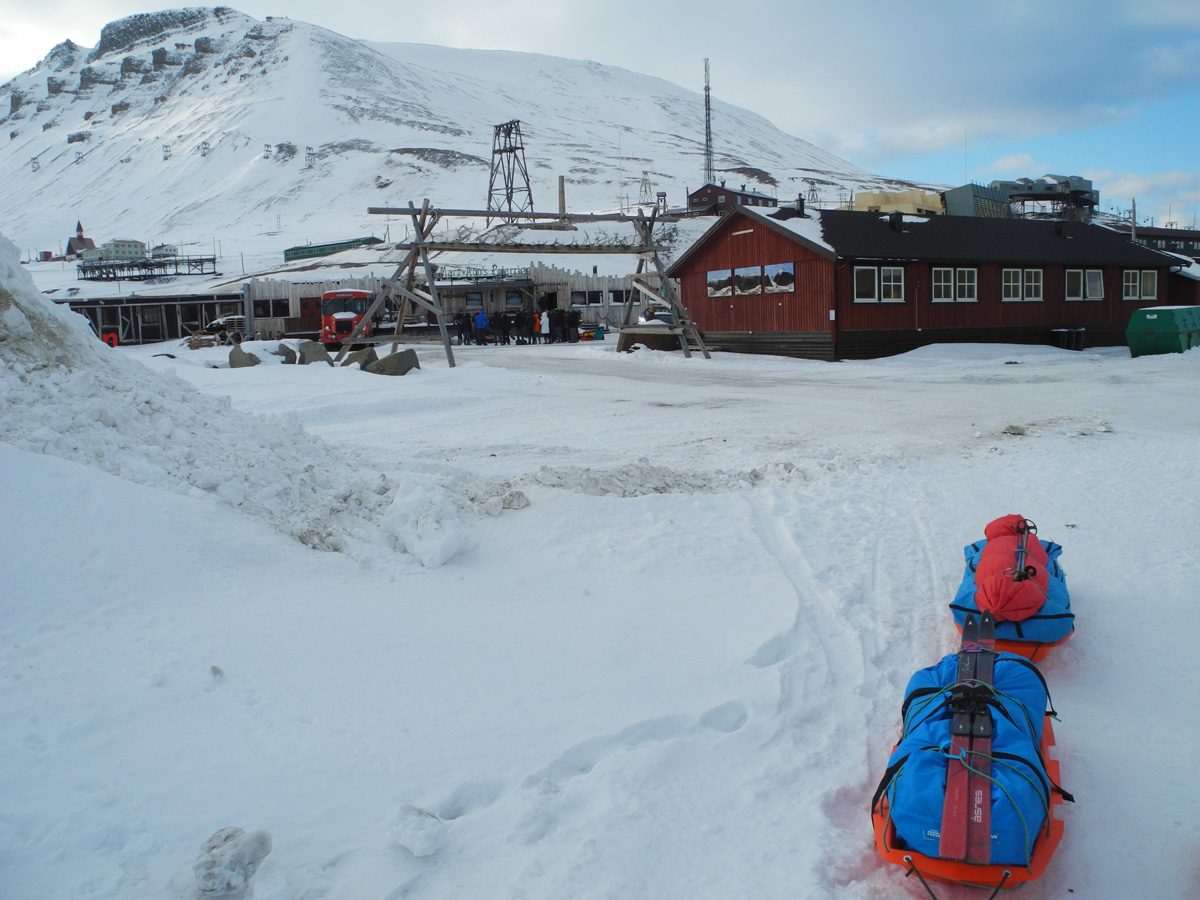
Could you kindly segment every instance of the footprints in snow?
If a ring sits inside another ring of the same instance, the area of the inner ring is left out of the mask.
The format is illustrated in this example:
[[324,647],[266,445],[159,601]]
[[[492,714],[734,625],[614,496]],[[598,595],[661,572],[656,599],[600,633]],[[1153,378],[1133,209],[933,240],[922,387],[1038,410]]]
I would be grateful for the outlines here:
[[[645,720],[613,734],[590,739],[570,748],[546,766],[525,778],[518,787],[528,793],[526,811],[515,825],[513,839],[524,844],[536,843],[553,829],[555,817],[548,808],[563,794],[565,786],[574,779],[587,776],[607,759],[650,746],[702,737],[706,735],[735,733],[747,723],[749,715],[744,702],[732,701],[711,708],[697,717],[674,715]],[[416,858],[435,854],[447,839],[446,823],[494,806],[510,792],[510,782],[499,777],[467,782],[456,789],[441,802],[425,808],[409,804],[401,807],[388,821],[389,835],[393,843],[406,849]]]
[[545,781],[560,783],[581,775],[589,774],[602,760],[618,752],[635,750],[646,745],[690,738],[713,730],[724,733],[731,733],[741,728],[747,720],[748,714],[744,704],[737,700],[713,708],[696,719],[680,715],[659,717],[638,723],[612,735],[590,739],[571,748],[546,767],[525,779],[525,787],[534,787]]

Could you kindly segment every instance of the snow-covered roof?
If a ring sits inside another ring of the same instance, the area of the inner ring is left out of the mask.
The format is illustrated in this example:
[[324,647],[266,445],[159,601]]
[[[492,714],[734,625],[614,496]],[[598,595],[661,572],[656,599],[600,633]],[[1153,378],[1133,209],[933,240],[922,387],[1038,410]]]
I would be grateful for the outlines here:
[[1180,267],[1177,273],[1192,280],[1200,281],[1200,263],[1188,256],[1168,251],[1161,250],[1157,252],[1173,257],[1177,260]]
[[791,218],[776,218],[753,209],[744,208],[740,211],[767,224],[772,227],[786,231],[809,243],[825,250],[831,255],[835,253],[834,248],[824,238],[821,221],[819,213],[806,216],[795,216]]

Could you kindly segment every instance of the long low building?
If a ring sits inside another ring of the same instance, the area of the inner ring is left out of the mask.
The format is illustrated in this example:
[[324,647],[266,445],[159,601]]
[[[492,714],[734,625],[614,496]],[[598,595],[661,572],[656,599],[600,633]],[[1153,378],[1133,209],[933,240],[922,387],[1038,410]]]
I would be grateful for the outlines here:
[[[44,293],[87,317],[96,333],[126,345],[180,339],[226,315],[244,316],[247,333],[271,340],[288,334],[317,332],[320,326],[320,297],[325,291],[353,289],[376,293],[407,253],[391,245],[359,247],[317,259],[301,260],[243,275],[175,276],[144,281],[77,281],[62,263],[34,263],[31,273]],[[473,252],[441,251],[433,254],[438,291],[447,315],[484,309],[492,316],[522,308],[532,310],[579,307],[584,325],[618,325],[634,289],[629,275],[637,266],[632,254],[553,253],[542,257],[480,250]],[[422,310],[408,309],[408,315],[424,315]]]
[[719,349],[831,360],[880,357],[942,342],[1056,343],[1062,346],[1121,346],[1131,313],[1144,306],[1197,303],[1197,281],[1177,275],[1190,265],[1186,259],[1137,245],[1110,229],[1082,223],[940,216],[932,217],[826,210],[805,216],[787,208],[772,216],[737,206],[683,252],[668,272],[681,283],[681,298],[709,344]]

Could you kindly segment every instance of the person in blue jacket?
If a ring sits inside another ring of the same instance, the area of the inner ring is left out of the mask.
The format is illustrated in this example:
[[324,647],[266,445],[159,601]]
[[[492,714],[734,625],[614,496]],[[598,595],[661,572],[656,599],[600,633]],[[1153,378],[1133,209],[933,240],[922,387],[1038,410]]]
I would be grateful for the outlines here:
[[487,341],[489,322],[488,316],[484,310],[480,309],[474,319],[476,343],[479,345],[485,345]]

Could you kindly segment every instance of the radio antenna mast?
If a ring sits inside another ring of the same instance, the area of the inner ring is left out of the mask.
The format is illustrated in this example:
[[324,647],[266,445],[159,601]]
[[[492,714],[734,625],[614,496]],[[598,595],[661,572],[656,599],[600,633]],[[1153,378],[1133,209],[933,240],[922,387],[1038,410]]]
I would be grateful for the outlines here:
[[713,149],[711,115],[711,96],[709,58],[704,58],[704,67],[705,83],[704,90],[705,112],[705,141],[704,178],[706,185],[714,182]]

